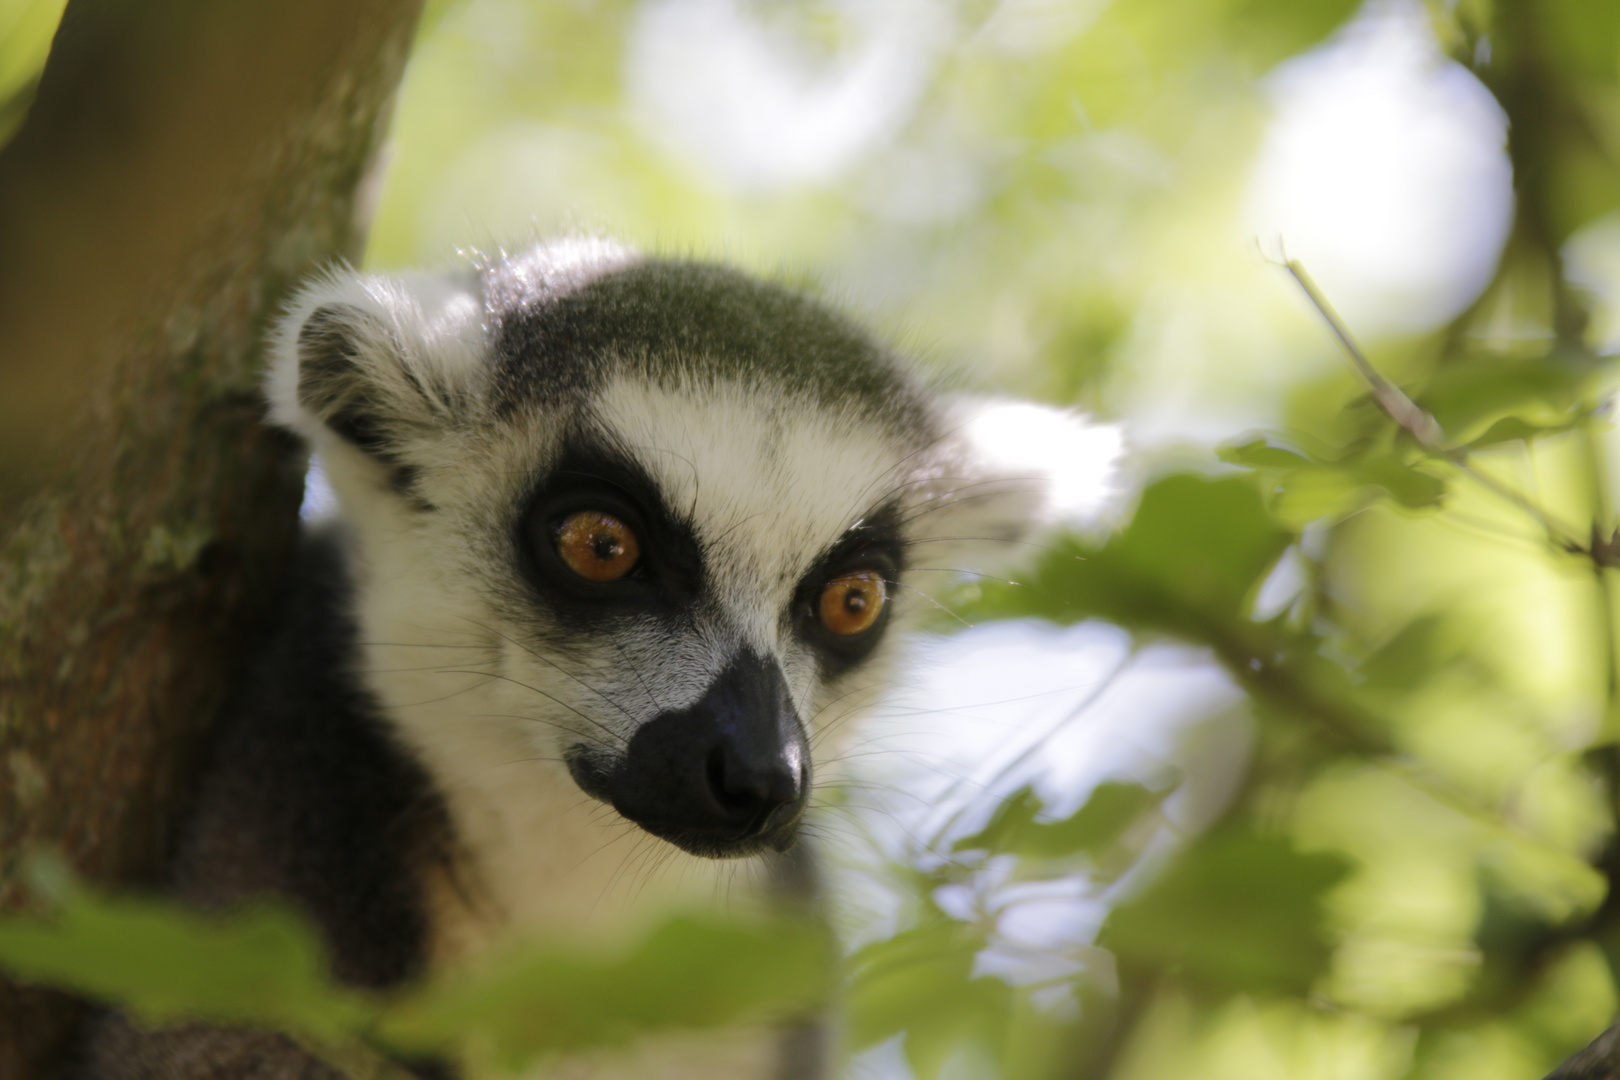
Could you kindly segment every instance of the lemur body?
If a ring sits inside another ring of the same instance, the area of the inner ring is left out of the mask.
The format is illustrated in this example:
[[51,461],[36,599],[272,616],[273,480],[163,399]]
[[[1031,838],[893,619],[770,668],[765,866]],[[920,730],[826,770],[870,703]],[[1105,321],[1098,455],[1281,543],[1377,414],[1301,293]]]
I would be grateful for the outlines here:
[[[216,748],[174,865],[176,891],[207,907],[275,893],[306,909],[327,939],[339,977],[366,986],[392,986],[518,931],[608,935],[679,894],[691,902],[736,901],[804,877],[800,836],[818,756],[882,690],[893,622],[909,605],[908,577],[921,568],[960,568],[1024,532],[1038,511],[1040,482],[989,464],[973,443],[971,413],[940,403],[905,365],[837,315],[796,293],[711,265],[650,260],[603,241],[546,244],[439,277],[331,276],[304,290],[282,323],[269,384],[273,415],[319,453],[343,511],[338,521],[306,539],[280,621],[223,718]],[[145,1034],[114,1014],[97,1025],[80,1072],[88,1080],[329,1077],[325,1067],[277,1036],[192,1026]],[[815,1055],[802,1038],[774,1056],[755,1047],[690,1068],[641,1063],[638,1078],[819,1076]]]

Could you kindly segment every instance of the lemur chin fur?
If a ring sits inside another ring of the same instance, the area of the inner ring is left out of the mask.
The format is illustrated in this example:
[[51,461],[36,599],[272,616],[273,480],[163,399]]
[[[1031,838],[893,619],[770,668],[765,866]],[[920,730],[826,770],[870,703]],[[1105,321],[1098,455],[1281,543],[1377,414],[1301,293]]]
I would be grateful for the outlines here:
[[[674,902],[735,904],[807,884],[816,772],[884,688],[898,625],[923,600],[911,577],[926,569],[984,567],[1042,518],[1046,479],[999,464],[972,438],[982,404],[937,395],[906,363],[837,313],[795,291],[707,263],[653,259],[604,240],[568,239],[483,258],[445,274],[396,277],[333,271],[299,292],[277,327],[267,387],[273,421],[300,434],[323,463],[340,508],[336,519],[307,530],[275,622],[227,709],[171,869],[176,893],[209,909],[270,893],[300,907],[324,934],[338,977],[369,988],[396,985],[519,932],[608,937]],[[146,1032],[111,1013],[94,1022],[77,1067],[82,1080],[336,1077],[280,1036],[192,1025]],[[652,1080],[824,1076],[825,1047],[802,1030],[786,1040],[700,1040],[623,1065],[585,1063],[564,1075]],[[454,1063],[411,1063],[421,1076],[455,1077]]]

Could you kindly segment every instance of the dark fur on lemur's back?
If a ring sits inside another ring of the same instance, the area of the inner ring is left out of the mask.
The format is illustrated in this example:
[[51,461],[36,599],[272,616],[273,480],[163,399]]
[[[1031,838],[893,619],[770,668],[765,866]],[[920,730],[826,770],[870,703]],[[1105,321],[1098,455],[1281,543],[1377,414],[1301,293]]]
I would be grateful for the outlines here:
[[[442,803],[419,765],[395,743],[355,676],[355,631],[339,530],[329,528],[305,534],[286,579],[288,587],[269,635],[222,715],[194,805],[184,823],[171,869],[171,885],[181,898],[203,909],[220,909],[253,897],[276,896],[292,902],[314,922],[328,946],[334,976],[368,989],[394,986],[422,973],[427,919],[414,870],[447,851],[448,823]],[[262,1032],[185,1026],[147,1034],[115,1013],[98,1017],[75,1075],[98,1080],[190,1080],[207,1076],[248,1080],[338,1080],[338,1075],[284,1037]],[[422,1076],[449,1075],[424,1066]]]

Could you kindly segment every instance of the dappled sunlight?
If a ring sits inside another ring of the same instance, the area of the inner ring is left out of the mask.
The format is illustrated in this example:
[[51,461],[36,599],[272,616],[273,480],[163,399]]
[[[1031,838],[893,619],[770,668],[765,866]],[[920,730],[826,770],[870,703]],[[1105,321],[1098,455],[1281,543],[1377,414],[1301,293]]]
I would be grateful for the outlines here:
[[[987,574],[916,556],[896,579],[915,630],[892,693],[832,707],[811,832],[830,868],[830,919],[847,949],[841,1024],[851,1080],[1533,1080],[1604,1029],[1617,1006],[1620,765],[1620,439],[1612,429],[1620,314],[1620,11],[1608,0],[1531,4],[1357,0],[437,0],[400,89],[365,266],[434,266],[555,235],[611,236],[658,255],[725,261],[822,297],[916,360],[993,460],[1001,484],[1052,475],[1048,520]],[[24,110],[60,0],[0,0],[0,102]],[[331,512],[319,461],[306,479],[305,518]]]
[[1505,151],[1507,117],[1473,73],[1442,55],[1420,4],[1406,0],[1376,0],[1329,45],[1280,67],[1268,80],[1276,111],[1256,160],[1249,215],[1258,244],[1275,257],[1282,251],[1304,262],[1351,325],[1365,335],[1426,329],[1451,319],[1488,284],[1512,218],[1511,168]]
[[[1570,559],[1496,483],[1571,523],[1593,513],[1585,430],[1560,435],[1609,379],[1577,363],[1541,377],[1512,368],[1546,343],[1532,285],[1487,294],[1515,212],[1506,113],[1490,93],[1492,41],[1460,15],[1393,0],[1353,8],[1274,8],[1246,23],[1208,6],[1011,0],[981,8],[940,0],[771,7],[734,0],[601,6],[476,0],[450,5],[411,63],[368,260],[395,266],[563,230],[611,233],[658,252],[722,258],[814,286],[880,327],[952,386],[1076,407],[1107,423],[1081,427],[1052,410],[1015,405],[984,415],[1009,468],[1060,460],[1056,515],[1082,533],[1042,540],[1008,582],[929,574],[941,637],[919,640],[901,682],[827,771],[837,778],[817,828],[837,870],[835,921],[854,949],[852,1078],[1047,1077],[1050,1063],[1108,1048],[1098,1078],[1526,1080],[1603,1025],[1615,991],[1591,949],[1560,953],[1520,998],[1500,996],[1497,980],[1527,977],[1490,934],[1535,935],[1581,925],[1604,899],[1606,880],[1591,864],[1613,829],[1607,794],[1581,758],[1615,710],[1591,564]],[[1299,258],[1383,373],[1411,389],[1483,481],[1418,448],[1375,407],[1314,309],[1277,262]],[[1598,299],[1594,339],[1613,343],[1620,282],[1611,217],[1569,241],[1569,275]],[[1109,1009],[1125,993],[1143,1010],[1123,1044],[1107,1043]],[[1454,349],[1508,356],[1473,382]],[[890,955],[944,965],[911,983]],[[1437,332],[1477,300],[1492,314]],[[1023,613],[1075,626],[993,621]],[[1557,1016],[1560,994],[1585,1004]]]
[[[789,7],[766,16],[767,9],[733,0],[655,0],[641,5],[630,30],[625,61],[628,95],[650,138],[685,156],[725,187],[744,190],[829,181],[898,132],[916,107],[949,31],[948,6],[927,0],[900,0],[887,4],[839,3],[799,18]],[[820,30],[832,40],[821,56],[807,38]]]

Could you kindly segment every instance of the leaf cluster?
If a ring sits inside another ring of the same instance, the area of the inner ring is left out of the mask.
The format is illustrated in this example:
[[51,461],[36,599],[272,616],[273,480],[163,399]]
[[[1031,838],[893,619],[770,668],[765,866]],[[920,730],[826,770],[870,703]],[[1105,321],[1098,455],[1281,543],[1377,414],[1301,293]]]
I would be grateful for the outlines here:
[[656,928],[631,950],[615,953],[547,941],[520,942],[490,958],[389,995],[358,991],[333,981],[318,937],[303,918],[284,906],[262,903],[226,913],[202,914],[168,900],[100,895],[80,885],[47,859],[34,874],[51,881],[49,914],[0,920],[0,970],[27,981],[60,987],[119,1006],[149,1026],[192,1020],[281,1030],[353,1075],[401,1077],[391,1061],[432,1056],[475,1059],[497,1073],[516,1075],[561,1053],[622,1047],[641,1034],[779,1021],[811,1012],[827,1000],[837,966],[835,946],[824,928],[794,917],[750,922],[677,915]]

